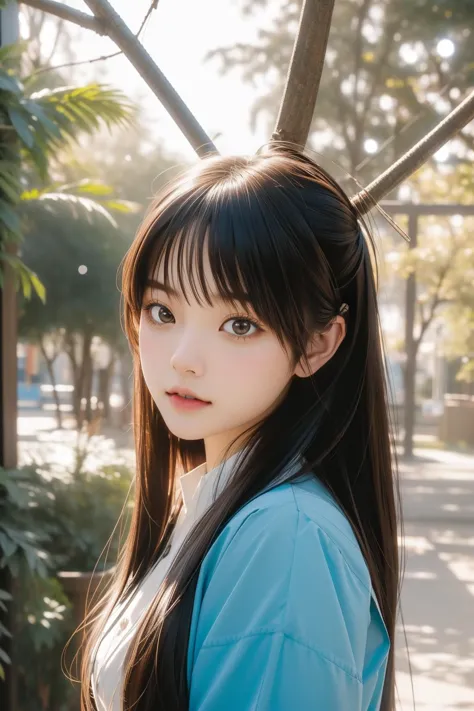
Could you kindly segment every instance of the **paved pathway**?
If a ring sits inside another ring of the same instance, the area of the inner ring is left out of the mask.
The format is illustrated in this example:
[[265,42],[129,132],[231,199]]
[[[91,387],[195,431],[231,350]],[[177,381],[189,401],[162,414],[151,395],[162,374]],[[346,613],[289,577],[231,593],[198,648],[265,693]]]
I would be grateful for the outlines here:
[[415,449],[415,459],[408,463],[400,460],[400,485],[403,501],[404,519],[409,521],[441,522],[458,524],[463,523],[474,525],[474,456],[435,449]]
[[402,590],[402,612],[409,651],[408,657],[401,619],[399,619],[396,660],[400,711],[474,711],[474,457],[445,451],[420,449],[415,452],[420,458],[408,463],[399,463],[405,522],[404,539],[406,559],[405,575]]

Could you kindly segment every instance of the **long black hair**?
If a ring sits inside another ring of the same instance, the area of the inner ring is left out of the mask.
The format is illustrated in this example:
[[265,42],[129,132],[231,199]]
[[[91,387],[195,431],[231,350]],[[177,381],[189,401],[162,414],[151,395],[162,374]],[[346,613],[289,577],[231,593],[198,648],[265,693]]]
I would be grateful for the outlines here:
[[237,291],[245,291],[258,318],[290,348],[296,363],[304,354],[310,332],[327,328],[345,303],[346,337],[332,358],[310,378],[294,378],[282,402],[250,435],[236,473],[195,527],[175,560],[131,643],[125,666],[123,694],[124,709],[135,708],[141,711],[184,711],[188,709],[187,653],[195,590],[201,562],[216,537],[237,510],[275,480],[284,467],[302,453],[310,471],[327,486],[349,519],[364,556],[391,641],[382,705],[383,711],[394,710],[394,636],[399,594],[399,569],[394,467],[391,445],[382,338],[378,316],[373,243],[346,194],[333,179],[306,154],[286,144],[270,144],[251,157],[213,157],[205,159],[166,186],[151,207],[125,259],[123,267],[124,323],[134,358],[134,427],[137,461],[134,510],[130,530],[109,591],[95,610],[98,622],[88,637],[82,664],[82,710],[94,709],[90,686],[93,651],[113,605],[133,592],[161,555],[169,539],[182,505],[176,475],[205,461],[203,441],[181,441],[169,431],[144,382],[139,360],[138,329],[146,281],[160,264],[168,278],[171,255],[177,253],[179,272],[198,298],[209,301],[204,275],[204,257],[208,257],[216,285],[223,298]]

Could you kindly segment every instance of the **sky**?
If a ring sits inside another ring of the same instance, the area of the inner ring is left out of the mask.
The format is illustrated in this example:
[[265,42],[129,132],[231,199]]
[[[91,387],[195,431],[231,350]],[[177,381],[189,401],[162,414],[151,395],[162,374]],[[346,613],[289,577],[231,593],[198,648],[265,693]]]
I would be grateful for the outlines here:
[[[242,0],[159,0],[158,9],[153,12],[142,38],[144,46],[208,134],[213,136],[218,132],[222,134],[215,143],[222,154],[253,152],[269,138],[260,125],[254,135],[249,129],[249,117],[252,106],[262,88],[244,83],[237,72],[222,76],[219,72],[218,60],[204,62],[205,53],[217,47],[255,40],[259,29],[271,27],[272,17],[268,10],[260,10],[249,16],[242,16]],[[159,137],[172,152],[191,157],[195,153],[165,110],[129,62],[121,56],[107,61],[107,72],[109,80],[134,98],[138,97],[144,103],[150,135]],[[116,50],[114,43],[89,31],[77,28],[77,45],[80,58],[92,58]],[[151,0],[112,0],[113,6],[134,32],[139,28]],[[66,5],[88,12],[86,4],[80,0],[67,0]],[[88,65],[83,72],[88,78],[93,77],[99,65]]]

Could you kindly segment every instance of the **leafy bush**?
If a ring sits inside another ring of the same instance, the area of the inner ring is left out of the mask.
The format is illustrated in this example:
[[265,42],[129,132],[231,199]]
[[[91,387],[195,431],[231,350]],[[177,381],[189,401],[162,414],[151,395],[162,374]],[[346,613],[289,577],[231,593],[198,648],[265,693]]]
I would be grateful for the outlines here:
[[[71,605],[57,577],[59,571],[91,572],[100,558],[124,506],[132,481],[131,471],[124,466],[106,466],[93,473],[79,472],[72,479],[53,476],[46,467],[27,466],[16,470],[0,470],[0,567],[8,566],[14,579],[14,658],[19,681],[18,686],[19,708],[23,711],[66,711],[73,690],[61,670],[61,653],[75,626]],[[120,544],[119,536],[112,536],[106,562],[96,567],[99,571],[115,564]],[[2,650],[1,638],[10,632],[0,627],[0,664],[11,662]],[[7,595],[0,591],[0,607],[8,605]],[[129,518],[125,515],[125,529],[122,534],[126,533]],[[129,510],[133,503],[128,500],[126,506]]]

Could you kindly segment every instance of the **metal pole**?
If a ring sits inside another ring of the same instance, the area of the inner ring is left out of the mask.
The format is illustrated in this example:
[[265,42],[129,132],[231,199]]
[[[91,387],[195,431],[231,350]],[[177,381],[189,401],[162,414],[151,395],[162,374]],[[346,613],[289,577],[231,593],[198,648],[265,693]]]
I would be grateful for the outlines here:
[[[11,268],[5,263],[3,286],[0,290],[0,466],[6,468],[14,468],[17,463],[17,366],[16,355],[17,333],[17,308],[15,287]],[[15,3],[0,11],[0,47],[13,43],[18,37],[18,9]],[[5,672],[5,680],[0,682],[0,708],[4,711],[13,711],[16,705],[15,696],[14,670],[13,665],[4,664]],[[0,570],[0,589],[12,594],[13,582],[9,569],[5,567]],[[11,602],[7,602],[7,613],[0,611],[0,621],[12,633],[14,616]],[[10,637],[2,636],[1,643],[3,649],[12,660],[12,643]]]

